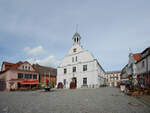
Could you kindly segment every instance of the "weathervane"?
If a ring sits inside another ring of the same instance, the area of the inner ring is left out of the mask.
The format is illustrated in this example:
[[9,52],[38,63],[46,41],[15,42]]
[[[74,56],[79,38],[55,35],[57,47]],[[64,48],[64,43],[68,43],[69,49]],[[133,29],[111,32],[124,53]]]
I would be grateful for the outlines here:
[[129,47],[129,52],[132,53],[131,47],[130,49]]
[[76,24],[76,32],[78,32],[78,24]]

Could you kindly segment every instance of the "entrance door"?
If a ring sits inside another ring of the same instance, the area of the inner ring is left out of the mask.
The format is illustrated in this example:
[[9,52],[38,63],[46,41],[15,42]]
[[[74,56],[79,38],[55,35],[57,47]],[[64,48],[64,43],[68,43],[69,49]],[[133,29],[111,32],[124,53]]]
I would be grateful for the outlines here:
[[65,78],[63,82],[64,84],[64,88],[66,88],[66,80]]
[[77,86],[77,80],[75,76],[73,79],[72,77],[72,80],[75,84],[75,89]]
[[70,85],[70,89],[75,89],[77,86],[77,79],[74,77],[73,77],[71,82]]
[[0,80],[0,91],[2,91],[6,89],[6,81],[4,80]]

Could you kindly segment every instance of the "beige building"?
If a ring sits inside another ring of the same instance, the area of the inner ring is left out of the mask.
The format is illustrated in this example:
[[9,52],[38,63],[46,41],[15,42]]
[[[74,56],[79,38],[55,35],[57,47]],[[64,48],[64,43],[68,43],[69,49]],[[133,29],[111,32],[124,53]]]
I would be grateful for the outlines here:
[[109,71],[111,72],[106,72],[105,76],[106,78],[106,84],[111,87],[117,87],[118,82],[120,82],[120,77],[121,71]]

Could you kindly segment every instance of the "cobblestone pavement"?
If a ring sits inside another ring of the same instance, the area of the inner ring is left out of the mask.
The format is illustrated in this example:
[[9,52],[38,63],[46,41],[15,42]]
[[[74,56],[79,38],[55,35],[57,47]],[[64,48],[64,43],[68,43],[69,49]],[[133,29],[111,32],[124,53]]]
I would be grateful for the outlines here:
[[150,107],[150,95],[144,95],[140,96],[136,96],[137,99],[145,104]]
[[121,93],[119,89],[115,88],[101,88],[97,89],[86,89],[66,90],[54,90],[51,92],[45,92],[41,90],[37,91],[16,92],[0,92],[0,113],[150,113],[150,107],[149,107],[137,99],[133,97],[127,96]]

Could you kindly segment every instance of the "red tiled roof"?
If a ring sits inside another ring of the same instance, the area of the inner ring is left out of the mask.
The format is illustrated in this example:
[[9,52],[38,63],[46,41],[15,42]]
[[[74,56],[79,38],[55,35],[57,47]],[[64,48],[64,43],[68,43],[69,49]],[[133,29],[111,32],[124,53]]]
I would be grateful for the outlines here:
[[22,63],[23,65],[23,62],[19,62],[15,64],[10,68],[13,69],[17,69]]
[[142,58],[140,53],[135,53],[137,54],[133,54],[133,58],[138,62],[140,59],[141,61],[141,57]]
[[24,63],[24,62],[19,61],[19,62],[16,63],[16,64],[8,62],[3,62],[3,64],[1,65],[5,65],[5,70],[13,69],[17,69],[18,67]]
[[16,64],[8,62],[3,62],[2,66],[3,65],[5,65],[5,69],[8,70],[14,65]]
[[47,74],[50,73],[50,75],[57,76],[57,69],[50,67],[42,66],[38,64],[33,64],[33,68],[41,75],[45,75],[46,72]]
[[3,64],[8,65],[14,65],[14,63],[7,62],[3,62]]

